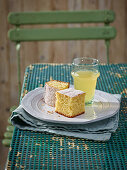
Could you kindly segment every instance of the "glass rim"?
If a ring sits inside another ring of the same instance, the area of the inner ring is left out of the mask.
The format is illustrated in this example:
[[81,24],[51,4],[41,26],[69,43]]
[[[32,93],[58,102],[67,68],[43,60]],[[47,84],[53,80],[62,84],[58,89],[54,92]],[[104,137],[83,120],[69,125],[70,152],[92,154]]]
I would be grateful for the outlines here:
[[[94,61],[96,63],[91,63],[87,65],[91,65],[95,66],[99,65],[100,61],[99,63],[99,60],[91,57],[77,57],[73,59],[72,65],[77,65],[77,66],[81,64],[78,64],[74,63],[74,61],[79,59],[80,60],[84,60],[85,59]],[[84,64],[85,64],[85,63],[84,62]]]

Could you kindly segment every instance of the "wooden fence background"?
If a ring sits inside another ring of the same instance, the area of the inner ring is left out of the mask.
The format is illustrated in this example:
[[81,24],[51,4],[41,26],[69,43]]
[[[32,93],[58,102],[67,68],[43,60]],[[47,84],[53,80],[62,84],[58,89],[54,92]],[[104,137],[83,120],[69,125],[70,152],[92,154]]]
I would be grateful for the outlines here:
[[[10,106],[17,104],[18,93],[17,80],[17,64],[16,55],[15,44],[9,41],[7,37],[7,32],[12,26],[7,23],[7,17],[9,12],[28,11],[58,10],[75,10],[110,9],[116,13],[116,17],[115,21],[112,25],[116,27],[117,31],[117,35],[116,39],[111,41],[110,56],[110,63],[123,63],[127,62],[127,27],[127,0],[0,0],[0,138],[3,138],[3,133],[7,124],[7,119],[10,115],[9,110]],[[70,63],[75,56],[91,56],[99,59],[102,63],[106,63],[106,57],[104,41],[100,40],[98,41],[94,41],[65,41],[59,42],[61,41],[53,42],[37,42],[23,43],[21,49],[21,67],[22,71],[21,73],[23,81],[24,70],[26,66],[32,63],[42,62],[46,63],[47,62]],[[80,26],[78,25],[75,24],[75,26]]]

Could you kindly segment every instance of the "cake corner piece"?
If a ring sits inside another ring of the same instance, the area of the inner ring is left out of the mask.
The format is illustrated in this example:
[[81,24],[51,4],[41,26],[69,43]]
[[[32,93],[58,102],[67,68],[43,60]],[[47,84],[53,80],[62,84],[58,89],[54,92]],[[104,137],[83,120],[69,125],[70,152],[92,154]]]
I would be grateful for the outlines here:
[[55,112],[56,112],[67,117],[72,118],[79,115],[83,114],[85,111],[85,93],[83,91],[72,89],[74,88],[71,88],[67,89],[59,91],[56,92],[56,99]]

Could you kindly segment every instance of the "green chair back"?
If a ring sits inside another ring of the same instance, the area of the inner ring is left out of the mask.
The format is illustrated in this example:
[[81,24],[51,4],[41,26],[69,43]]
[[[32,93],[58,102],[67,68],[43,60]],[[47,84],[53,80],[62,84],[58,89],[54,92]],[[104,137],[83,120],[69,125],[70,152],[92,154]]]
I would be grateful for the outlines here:
[[[19,90],[19,94],[21,90],[20,69],[20,42],[29,41],[37,41],[68,40],[103,40],[101,39],[105,40],[106,49],[107,57],[107,63],[109,63],[109,50],[110,40],[116,37],[116,29],[113,27],[108,25],[115,20],[115,15],[113,11],[107,10],[90,10],[88,11],[54,11],[32,12],[19,12],[9,13],[8,19],[9,23],[15,26],[15,28],[10,30],[9,29],[8,35],[10,40],[16,42],[16,46],[18,61],[18,74]],[[76,27],[70,28],[37,28],[39,29],[31,28],[20,28],[21,25],[27,25],[48,24],[64,24],[75,23],[104,23],[104,26],[98,27],[99,26],[89,27],[82,27],[74,28]]]
[[[107,11],[109,10],[101,11],[96,10],[94,11],[57,11],[51,12],[53,11],[45,12],[34,12],[10,13],[8,17],[8,19],[9,23],[14,25],[18,27],[9,31],[9,36],[10,40],[17,42],[26,41],[38,41],[59,40],[81,40],[100,39],[109,40],[114,38],[116,34],[116,32],[115,28],[108,26],[109,24],[110,23],[114,21],[115,16],[113,11]],[[47,24],[62,24],[65,23],[65,24],[72,23],[103,23],[106,25],[102,27],[90,27],[84,28],[86,27],[74,28],[49,28],[43,29],[45,28],[37,29],[23,29],[19,28],[20,25],[24,25]]]

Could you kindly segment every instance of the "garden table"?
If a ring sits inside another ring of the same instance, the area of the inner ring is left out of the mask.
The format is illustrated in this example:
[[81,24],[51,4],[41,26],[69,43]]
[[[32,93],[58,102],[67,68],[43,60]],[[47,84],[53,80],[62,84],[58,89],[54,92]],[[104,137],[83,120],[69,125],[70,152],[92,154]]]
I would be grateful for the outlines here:
[[[7,164],[7,169],[67,169],[65,170],[74,169],[122,169],[126,169],[127,162],[126,147],[126,142],[127,126],[126,122],[127,102],[127,64],[118,64],[104,65],[104,64],[99,66],[100,72],[100,76],[97,83],[97,89],[107,92],[112,93],[121,94],[122,96],[120,111],[119,125],[117,131],[113,133],[109,141],[104,142],[100,141],[95,141],[64,136],[46,133],[36,132],[25,130],[21,130],[15,127],[13,134],[12,142],[9,149]],[[71,64],[32,64],[26,68],[20,102],[26,93],[38,87],[43,87],[46,81],[53,79],[64,81],[73,82],[70,72],[71,72]]]

